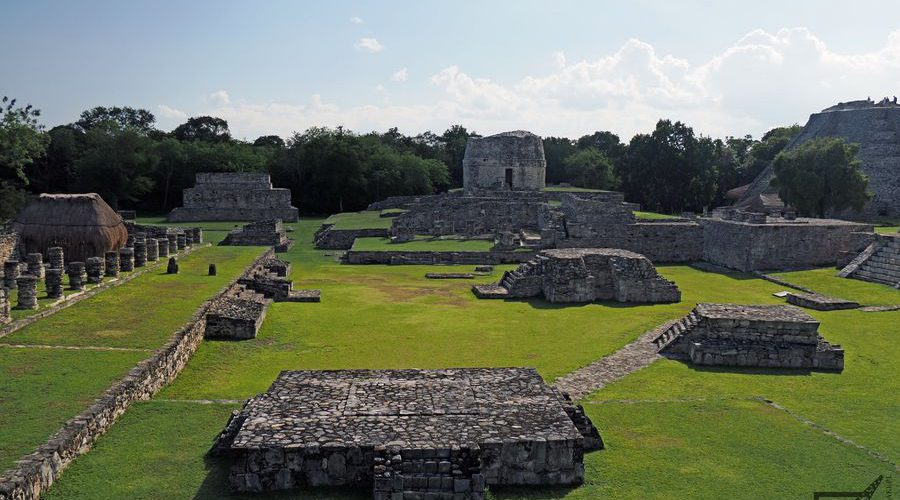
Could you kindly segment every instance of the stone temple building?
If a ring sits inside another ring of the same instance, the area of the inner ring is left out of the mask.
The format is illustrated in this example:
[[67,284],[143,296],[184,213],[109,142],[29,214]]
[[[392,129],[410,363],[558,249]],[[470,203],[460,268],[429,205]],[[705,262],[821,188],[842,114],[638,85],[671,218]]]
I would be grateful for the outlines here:
[[168,216],[168,220],[173,222],[196,221],[252,221],[270,219],[280,219],[285,222],[296,222],[298,218],[298,209],[292,206],[290,190],[282,188],[273,188],[269,175],[260,173],[225,172],[227,173],[197,173],[195,187],[184,189],[183,198],[184,206],[173,209]]
[[539,136],[526,131],[519,130],[507,132],[485,137],[469,137],[463,161],[463,181],[465,194],[472,194],[481,190],[507,190],[511,191],[538,190],[545,188],[546,164],[542,140]]
[[314,486],[371,487],[375,500],[412,499],[483,499],[486,486],[525,485],[578,485],[584,478],[583,452],[603,448],[599,433],[581,408],[563,393],[545,383],[533,368],[465,368],[436,370],[375,370],[283,371],[265,394],[252,398],[232,416],[210,452],[234,458],[228,480],[233,490],[254,492]]
[[[861,163],[862,170],[869,178],[869,188],[874,196],[861,213],[834,214],[843,217],[867,219],[874,216],[884,216],[895,217],[900,215],[900,105],[894,100],[885,99],[879,102],[864,100],[842,103],[825,109],[821,112],[812,114],[801,132],[791,140],[785,149],[790,149],[812,139],[820,137],[840,137],[859,145],[857,156]],[[749,207],[760,200],[765,200],[765,194],[778,193],[770,184],[775,175],[771,164],[749,185],[736,205],[742,207]]]

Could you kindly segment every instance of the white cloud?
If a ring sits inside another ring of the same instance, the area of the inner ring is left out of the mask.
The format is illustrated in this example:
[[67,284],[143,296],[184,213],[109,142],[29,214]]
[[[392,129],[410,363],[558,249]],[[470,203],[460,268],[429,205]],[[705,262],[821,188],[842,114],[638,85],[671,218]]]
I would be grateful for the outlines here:
[[354,24],[363,24],[364,22],[365,21],[361,18],[356,16],[350,18],[350,22]]
[[408,80],[408,71],[406,67],[404,67],[397,71],[392,74],[391,79],[396,82],[404,82]]
[[430,88],[414,94],[422,97],[350,107],[324,103],[317,95],[308,104],[225,104],[210,112],[228,119],[233,130],[252,136],[268,133],[288,134],[315,125],[342,125],[358,131],[383,130],[395,125],[409,133],[443,130],[458,122],[483,134],[512,129],[530,129],[539,134],[575,137],[596,130],[611,130],[627,141],[633,133],[649,131],[660,117],[681,120],[703,133],[715,136],[753,134],[757,136],[774,126],[804,122],[809,114],[840,101],[880,97],[895,90],[900,77],[900,29],[890,35],[882,48],[857,55],[833,52],[826,43],[803,27],[770,33],[760,30],[750,32],[706,61],[693,62],[665,53],[640,40],[628,40],[617,50],[590,60],[570,61],[562,54],[554,54],[555,69],[544,75],[526,76],[514,82],[503,82],[483,76],[472,76],[456,65],[443,68],[430,77]]
[[230,98],[228,92],[224,90],[219,90],[214,92],[209,95],[210,100],[219,105],[226,105],[230,104]]
[[380,52],[385,48],[377,39],[373,38],[361,38],[353,45],[357,50],[369,52],[374,53]]
[[183,119],[187,117],[186,113],[182,111],[172,107],[162,104],[157,106],[160,115],[166,118],[177,119]]

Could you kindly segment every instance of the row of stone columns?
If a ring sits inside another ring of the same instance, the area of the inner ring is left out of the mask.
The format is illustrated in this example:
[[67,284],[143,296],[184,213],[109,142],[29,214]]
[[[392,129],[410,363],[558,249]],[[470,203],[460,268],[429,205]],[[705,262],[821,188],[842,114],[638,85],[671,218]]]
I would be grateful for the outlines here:
[[30,253],[26,255],[26,271],[23,275],[19,261],[11,260],[4,263],[2,284],[0,290],[0,323],[9,319],[9,290],[18,289],[17,309],[38,309],[37,286],[40,279],[44,279],[46,291],[49,298],[55,299],[63,296],[62,276],[64,272],[68,276],[70,290],[82,291],[87,283],[96,284],[102,283],[103,277],[117,277],[120,272],[131,272],[136,267],[144,267],[148,261],[155,262],[161,257],[167,257],[194,244],[202,244],[202,230],[198,228],[187,228],[183,232],[166,234],[166,238],[148,238],[145,233],[129,235],[126,246],[116,251],[107,251],[103,257],[90,257],[84,262],[71,262],[65,267],[62,247],[51,247],[47,250],[48,268],[44,267],[42,253]]

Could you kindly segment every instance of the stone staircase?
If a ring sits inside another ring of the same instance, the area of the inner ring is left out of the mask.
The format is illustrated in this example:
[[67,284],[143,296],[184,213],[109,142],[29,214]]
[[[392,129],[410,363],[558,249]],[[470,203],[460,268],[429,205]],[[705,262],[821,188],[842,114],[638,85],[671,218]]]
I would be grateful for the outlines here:
[[497,284],[475,285],[472,288],[474,294],[479,298],[485,299],[494,298],[511,298],[530,297],[540,293],[543,268],[544,263],[550,259],[542,254],[537,254],[531,259],[521,264],[514,270],[505,272]]
[[676,340],[696,326],[698,322],[698,316],[693,309],[689,314],[674,322],[652,341],[655,345],[658,351],[662,351]]
[[877,241],[873,243],[838,274],[839,276],[853,278],[883,284],[900,288],[900,235],[881,235]]

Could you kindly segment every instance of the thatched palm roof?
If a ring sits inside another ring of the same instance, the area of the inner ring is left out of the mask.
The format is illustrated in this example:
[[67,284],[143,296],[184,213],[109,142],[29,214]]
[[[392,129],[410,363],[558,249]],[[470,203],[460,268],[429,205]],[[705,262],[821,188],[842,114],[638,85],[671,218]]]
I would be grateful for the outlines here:
[[46,253],[47,248],[55,246],[63,247],[66,261],[82,261],[93,256],[103,256],[106,251],[120,249],[126,242],[128,233],[120,216],[96,193],[85,194],[42,194],[26,206],[14,219],[12,225],[13,230],[19,233],[21,242],[26,252],[37,252]]

